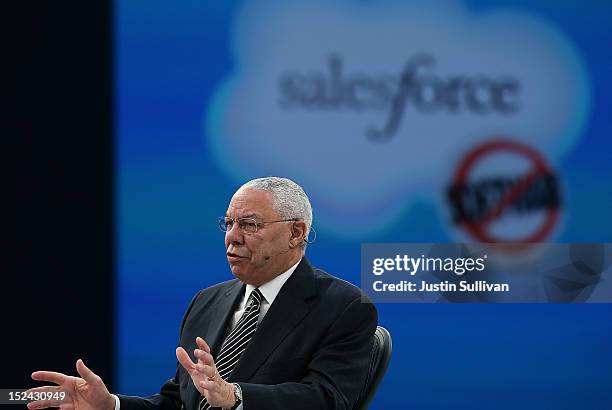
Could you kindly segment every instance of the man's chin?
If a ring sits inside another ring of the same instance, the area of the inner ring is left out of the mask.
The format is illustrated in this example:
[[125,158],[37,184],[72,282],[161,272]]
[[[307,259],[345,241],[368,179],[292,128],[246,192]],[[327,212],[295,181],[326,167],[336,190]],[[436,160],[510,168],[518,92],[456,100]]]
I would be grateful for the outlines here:
[[241,267],[231,266],[231,269],[232,273],[236,278],[237,279],[246,284],[250,284],[254,286],[257,286],[257,282],[255,280],[256,276],[253,275],[252,271],[243,267]]
[[230,264],[230,269],[233,275],[241,281],[248,276],[247,270],[242,266],[239,266],[239,264]]

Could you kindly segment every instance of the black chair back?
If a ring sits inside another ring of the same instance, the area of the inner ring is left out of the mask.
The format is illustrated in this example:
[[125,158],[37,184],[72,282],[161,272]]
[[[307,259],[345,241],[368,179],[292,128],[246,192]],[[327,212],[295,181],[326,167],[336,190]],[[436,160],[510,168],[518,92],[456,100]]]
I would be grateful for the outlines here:
[[383,327],[378,325],[373,337],[374,340],[370,356],[370,365],[364,386],[361,392],[354,410],[366,410],[371,402],[380,383],[387,369],[390,360],[392,349],[392,341],[390,333]]

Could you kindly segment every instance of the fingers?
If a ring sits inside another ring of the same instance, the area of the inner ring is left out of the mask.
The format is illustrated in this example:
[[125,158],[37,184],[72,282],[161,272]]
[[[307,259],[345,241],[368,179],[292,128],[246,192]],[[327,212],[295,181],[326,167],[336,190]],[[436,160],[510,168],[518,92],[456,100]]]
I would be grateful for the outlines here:
[[194,356],[198,359],[196,364],[194,363],[186,351],[181,347],[176,348],[176,355],[179,362],[188,372],[193,377],[199,374],[198,378],[201,377],[208,377],[213,378],[217,373],[212,356],[210,353],[210,348],[202,338],[196,338],[196,342],[199,348],[194,350]]
[[198,363],[203,363],[209,365],[214,366],[214,362],[213,358],[211,354],[199,349],[195,349],[194,352],[195,357],[199,359]]
[[82,359],[78,359],[76,363],[76,367],[77,371],[82,378],[89,383],[96,384],[100,383],[101,379],[87,367],[84,363]]
[[[61,403],[62,404],[67,402],[64,400],[40,400],[36,401],[33,401],[27,404],[28,409],[37,409],[51,407],[60,407]],[[46,393],[53,394],[53,392],[61,392],[62,388],[59,386],[43,386],[41,387],[31,388],[26,391],[27,394],[34,393]]]
[[28,393],[32,392],[33,393],[38,392],[61,391],[61,387],[59,386],[40,386],[42,387],[37,387],[28,389],[27,391]]
[[176,350],[176,355],[177,359],[182,366],[191,374],[192,371],[195,370],[195,363],[193,363],[191,359],[187,353],[182,347],[178,347]]
[[199,337],[196,337],[196,342],[199,348],[203,350],[208,353],[210,353],[210,348],[203,338]]
[[63,403],[59,401],[49,400],[43,400],[39,401],[35,401],[27,403],[27,408],[31,410],[35,410],[40,409],[52,407],[58,407]]
[[59,385],[63,385],[67,381],[69,377],[61,373],[49,371],[37,371],[33,372],[31,376],[33,380],[53,382]]
[[208,378],[213,379],[217,375],[217,371],[215,367],[213,366],[205,365],[199,362],[196,366],[196,370],[198,371]]
[[[68,393],[62,391],[61,387],[57,386],[44,386],[42,387],[32,388],[27,390],[27,392],[32,394],[36,398],[40,397],[42,400],[37,400],[27,403],[27,409],[39,409],[52,407],[55,408],[60,408],[65,404],[72,404],[71,399]],[[62,392],[59,395],[58,392]]]

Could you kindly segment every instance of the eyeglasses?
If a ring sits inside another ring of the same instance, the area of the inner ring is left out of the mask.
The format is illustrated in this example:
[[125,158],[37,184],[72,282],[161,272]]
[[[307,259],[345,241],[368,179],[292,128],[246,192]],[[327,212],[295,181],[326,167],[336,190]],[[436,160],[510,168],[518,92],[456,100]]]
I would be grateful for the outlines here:
[[[293,218],[273,221],[269,221],[259,222],[252,218],[241,218],[237,220],[239,229],[244,233],[250,234],[258,232],[259,227],[268,224],[283,222],[296,221],[301,220],[298,218]],[[220,230],[224,232],[231,230],[234,225],[236,221],[232,218],[226,217],[219,217],[218,221]]]

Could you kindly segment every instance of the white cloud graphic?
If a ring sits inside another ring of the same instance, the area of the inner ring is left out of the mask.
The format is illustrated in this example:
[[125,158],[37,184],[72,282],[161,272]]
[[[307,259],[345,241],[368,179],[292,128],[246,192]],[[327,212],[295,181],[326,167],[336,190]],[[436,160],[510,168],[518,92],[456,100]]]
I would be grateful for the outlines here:
[[[468,148],[495,137],[504,136],[532,146],[555,164],[577,144],[589,112],[590,91],[585,69],[571,42],[548,22],[522,11],[500,10],[472,14],[456,2],[422,2],[411,5],[391,1],[371,3],[284,0],[263,2],[247,2],[234,23],[232,44],[236,68],[219,86],[206,114],[206,134],[208,145],[221,168],[238,182],[264,175],[288,176],[303,185],[316,204],[315,225],[350,234],[367,232],[387,226],[416,199],[437,200],[459,157]],[[385,127],[392,123],[394,108],[398,118],[391,132],[384,134]]]

